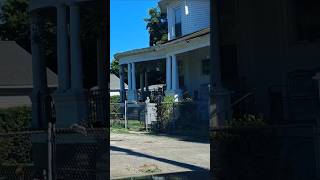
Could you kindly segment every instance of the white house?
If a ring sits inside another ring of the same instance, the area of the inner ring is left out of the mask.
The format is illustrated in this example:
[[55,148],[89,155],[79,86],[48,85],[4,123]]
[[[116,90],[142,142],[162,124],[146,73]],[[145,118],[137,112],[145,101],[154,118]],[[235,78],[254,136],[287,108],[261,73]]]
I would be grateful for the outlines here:
[[154,46],[140,49],[136,49],[129,51],[116,54],[114,58],[119,60],[121,66],[120,70],[121,92],[124,92],[124,71],[128,71],[128,90],[127,97],[128,101],[136,102],[138,98],[137,87],[138,74],[140,87],[148,87],[148,74],[155,70],[165,71],[166,87],[165,95],[175,96],[177,101],[180,100],[183,94],[187,94],[198,99],[207,99],[208,95],[209,75],[209,63],[210,56],[209,52],[210,40],[210,0],[160,0],[158,3],[162,12],[166,12],[168,21],[168,42]]

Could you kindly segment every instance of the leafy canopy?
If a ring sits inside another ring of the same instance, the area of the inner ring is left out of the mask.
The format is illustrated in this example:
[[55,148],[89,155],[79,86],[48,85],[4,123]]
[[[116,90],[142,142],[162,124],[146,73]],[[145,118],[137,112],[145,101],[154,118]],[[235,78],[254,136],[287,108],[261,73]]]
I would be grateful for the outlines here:
[[110,73],[115,74],[118,78],[119,76],[119,60],[115,59],[113,59],[110,66],[111,66],[110,69]]
[[30,52],[30,21],[29,17],[28,8],[29,0],[7,0],[0,4],[3,6],[1,6],[0,23],[1,21],[0,28],[0,39],[3,40],[13,40],[15,41],[21,46],[25,49]]
[[157,7],[149,9],[149,18],[145,18],[144,20],[147,24],[146,27],[149,33],[149,45],[152,46],[153,46],[159,43],[163,43],[167,41],[168,37],[167,36],[168,30],[167,25],[167,21],[166,14],[165,14],[161,12],[159,7]]

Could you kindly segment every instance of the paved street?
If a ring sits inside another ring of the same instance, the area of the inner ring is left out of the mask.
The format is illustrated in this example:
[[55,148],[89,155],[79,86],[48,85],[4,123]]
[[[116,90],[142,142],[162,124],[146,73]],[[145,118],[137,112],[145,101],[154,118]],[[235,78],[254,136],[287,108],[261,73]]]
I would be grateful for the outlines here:
[[141,176],[153,174],[159,174],[192,171],[208,171],[210,167],[210,144],[207,142],[199,142],[187,140],[180,138],[176,138],[164,136],[158,136],[139,134],[116,134],[112,133],[110,138],[111,152],[110,151],[111,159],[111,178],[115,179],[120,178],[136,176]]

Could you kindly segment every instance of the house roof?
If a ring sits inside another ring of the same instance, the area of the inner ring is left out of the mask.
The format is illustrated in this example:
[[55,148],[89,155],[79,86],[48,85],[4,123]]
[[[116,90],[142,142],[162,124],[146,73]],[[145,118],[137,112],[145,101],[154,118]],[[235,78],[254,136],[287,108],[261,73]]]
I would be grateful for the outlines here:
[[115,59],[120,59],[120,58],[128,56],[135,55],[148,52],[157,51],[171,45],[180,43],[186,41],[188,42],[189,40],[203,36],[204,36],[210,33],[210,28],[205,28],[198,31],[185,35],[175,39],[173,39],[164,43],[153,46],[152,46],[145,48],[136,49],[120,53],[118,53],[114,55]]
[[[120,80],[116,75],[112,74],[110,74],[110,88],[111,92],[113,90],[120,90]],[[125,89],[129,88],[128,87],[128,86],[125,82]]]
[[[15,42],[13,41],[0,41],[0,88],[10,88],[8,89],[17,88],[32,88],[33,83],[32,66],[32,56]],[[47,78],[48,86],[53,86],[53,87],[57,86],[57,75],[53,72],[47,68]]]

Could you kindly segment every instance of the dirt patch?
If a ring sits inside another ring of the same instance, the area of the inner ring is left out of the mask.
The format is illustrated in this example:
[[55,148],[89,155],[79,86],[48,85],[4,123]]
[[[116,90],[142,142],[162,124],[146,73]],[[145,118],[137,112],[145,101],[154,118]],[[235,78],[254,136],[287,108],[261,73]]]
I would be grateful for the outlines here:
[[144,165],[139,167],[139,171],[143,173],[151,174],[155,173],[159,173],[161,172],[161,168],[160,170],[157,165],[153,164],[144,164]]

